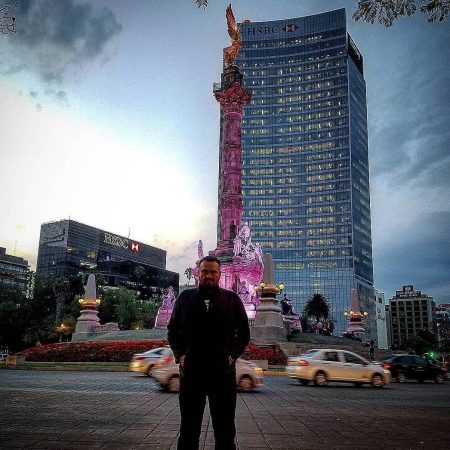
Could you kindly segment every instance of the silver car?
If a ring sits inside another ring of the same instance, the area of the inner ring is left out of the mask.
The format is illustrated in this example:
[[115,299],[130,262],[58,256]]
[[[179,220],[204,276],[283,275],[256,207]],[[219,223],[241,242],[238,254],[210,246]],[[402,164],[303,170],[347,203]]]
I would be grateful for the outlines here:
[[[249,391],[262,385],[263,381],[263,370],[255,364],[249,361],[239,358],[236,362],[236,382],[237,386],[240,391]],[[159,362],[153,366],[152,375],[157,382],[169,392],[179,392],[179,365],[175,363],[172,352],[172,359]]]
[[289,358],[286,370],[289,377],[298,379],[301,384],[306,385],[312,380],[316,386],[324,386],[328,381],[337,382],[351,382],[358,386],[363,384],[368,383],[375,387],[381,387],[390,382],[391,376],[389,370],[384,369],[381,364],[373,363],[352,352],[338,349],[313,349],[300,356]]
[[143,373],[149,376],[153,375],[152,374],[152,369],[155,364],[160,362],[164,360],[164,358],[173,358],[173,354],[169,346],[166,346],[153,349],[142,353],[134,354],[131,361],[129,366],[129,370],[135,372]]

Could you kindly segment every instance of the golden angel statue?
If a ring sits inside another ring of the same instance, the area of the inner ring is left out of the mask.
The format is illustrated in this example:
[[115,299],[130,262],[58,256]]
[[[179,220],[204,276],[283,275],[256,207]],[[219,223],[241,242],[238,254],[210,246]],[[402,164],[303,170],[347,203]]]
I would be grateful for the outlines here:
[[226,15],[228,30],[232,43],[230,47],[224,48],[224,54],[225,64],[227,67],[232,65],[236,58],[239,52],[241,45],[242,40],[241,35],[242,24],[238,27],[236,23],[231,4],[226,8]]

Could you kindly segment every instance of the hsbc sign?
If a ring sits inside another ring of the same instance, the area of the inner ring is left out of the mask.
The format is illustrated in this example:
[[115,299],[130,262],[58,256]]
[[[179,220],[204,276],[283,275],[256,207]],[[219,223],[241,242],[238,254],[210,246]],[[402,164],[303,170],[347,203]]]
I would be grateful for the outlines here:
[[276,25],[271,27],[269,26],[251,27],[247,28],[247,35],[250,36],[262,35],[277,34],[283,31],[286,33],[295,32],[299,27],[295,23],[291,23],[281,27]]
[[108,233],[104,232],[104,243],[125,249],[129,249],[136,253],[140,251],[139,244],[122,237]]

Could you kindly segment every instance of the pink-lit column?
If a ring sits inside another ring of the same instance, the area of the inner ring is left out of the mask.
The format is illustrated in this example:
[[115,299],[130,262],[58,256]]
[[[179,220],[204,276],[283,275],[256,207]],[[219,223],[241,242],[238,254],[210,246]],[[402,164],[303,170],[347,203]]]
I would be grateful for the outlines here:
[[242,74],[236,66],[232,66],[225,69],[223,75],[221,89],[214,91],[214,96],[221,106],[222,125],[221,136],[218,211],[218,241],[217,248],[213,253],[218,256],[226,256],[233,257],[233,241],[241,223],[243,204],[241,187],[242,165],[241,130],[243,107],[250,102],[252,92],[243,88],[242,81]]

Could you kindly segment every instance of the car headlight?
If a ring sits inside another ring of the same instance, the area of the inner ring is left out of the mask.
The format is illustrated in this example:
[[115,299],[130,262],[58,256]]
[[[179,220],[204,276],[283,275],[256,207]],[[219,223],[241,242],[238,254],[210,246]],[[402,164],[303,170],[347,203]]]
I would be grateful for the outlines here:
[[263,369],[259,367],[257,367],[253,370],[255,370],[255,372],[261,372],[262,374],[263,370]]

